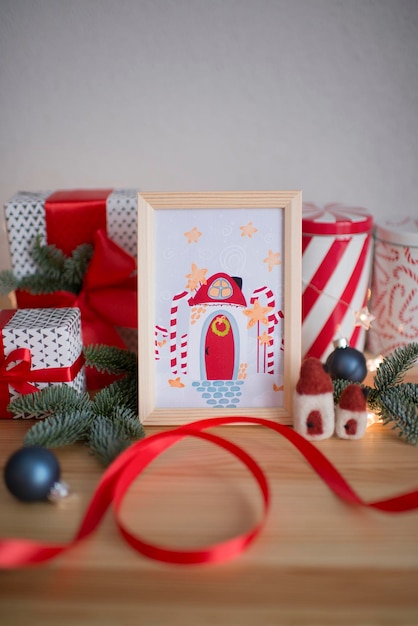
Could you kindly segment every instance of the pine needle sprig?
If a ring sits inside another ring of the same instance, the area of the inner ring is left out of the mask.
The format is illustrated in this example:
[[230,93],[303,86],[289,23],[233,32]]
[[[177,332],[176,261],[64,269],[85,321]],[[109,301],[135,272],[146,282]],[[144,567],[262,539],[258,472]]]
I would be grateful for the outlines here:
[[383,391],[391,387],[399,384],[402,380],[405,374],[414,364],[418,357],[418,343],[411,343],[403,347],[395,349],[389,356],[387,356],[377,369],[374,379],[374,385],[376,390]]
[[94,252],[93,246],[89,244],[80,244],[68,257],[54,245],[42,244],[41,235],[34,238],[34,244],[31,255],[36,266],[36,271],[19,279],[9,270],[0,272],[0,293],[5,295],[18,289],[28,291],[33,294],[44,294],[62,290],[77,294],[81,291],[84,277]]
[[94,397],[92,410],[96,415],[103,414],[107,414],[107,412],[115,410],[118,406],[124,406],[135,412],[137,415],[138,411],[137,384],[136,379],[126,377],[126,378],[116,381],[98,392]]
[[88,244],[81,244],[75,249],[70,257],[65,258],[62,274],[63,283],[67,286],[66,290],[70,291],[77,294],[81,291],[84,276],[87,270],[92,257],[94,249],[92,245]]
[[24,441],[25,446],[36,445],[51,448],[60,447],[73,444],[88,437],[89,432],[93,417],[89,411],[84,411],[75,410],[62,413],[56,413],[43,420],[36,423],[26,434]]
[[393,423],[392,429],[399,429],[399,437],[405,437],[408,442],[414,445],[418,442],[418,423],[417,404],[408,395],[397,389],[392,388],[380,395],[380,416],[383,424]]
[[339,401],[341,394],[346,387],[351,384],[351,381],[343,379],[337,379],[333,381],[334,404],[337,405]]
[[132,374],[136,375],[137,371],[137,356],[132,352],[112,346],[98,344],[90,345],[84,347],[83,351],[86,361],[86,365],[94,368],[103,373],[117,374]]
[[114,459],[131,445],[132,440],[124,431],[121,427],[108,417],[103,415],[97,417],[93,422],[90,430],[88,442],[89,446],[93,453],[103,465],[108,466]]
[[64,253],[53,244],[42,244],[42,236],[37,235],[34,240],[34,244],[30,255],[41,273],[50,277],[53,282],[59,281],[64,269],[65,257]]
[[[404,437],[408,443],[415,445],[418,441],[418,384],[412,383],[403,383],[403,378],[406,373],[416,362],[418,358],[418,343],[411,343],[397,349],[385,358],[376,371],[374,379],[374,386],[361,385],[367,399],[368,407],[379,416],[384,425],[392,424],[394,429],[399,429],[399,437]],[[337,380],[334,383],[334,401],[336,405],[342,392],[351,381]]]
[[64,385],[53,385],[34,393],[19,396],[9,403],[8,409],[17,418],[33,418],[42,419],[54,413],[77,410],[84,411],[88,408],[90,401],[88,393],[83,393],[77,392],[72,386]]
[[58,278],[40,272],[22,277],[15,288],[24,291],[29,291],[30,293],[35,295],[52,293],[59,290],[64,289],[63,282]]
[[16,417],[41,419],[29,429],[24,440],[24,445],[38,445],[46,447],[58,447],[72,444],[84,440],[100,461],[107,465],[134,441],[145,437],[145,431],[138,417],[137,378],[137,358],[135,354],[121,349],[104,346],[89,346],[87,350],[98,360],[105,371],[123,374],[123,364],[127,364],[128,371],[125,375],[95,394],[92,399],[88,393],[79,392],[67,385],[53,385],[32,394],[19,396],[9,404],[8,410]]
[[6,296],[17,289],[19,284],[19,279],[16,278],[11,270],[2,270],[0,273],[0,295],[4,295]]

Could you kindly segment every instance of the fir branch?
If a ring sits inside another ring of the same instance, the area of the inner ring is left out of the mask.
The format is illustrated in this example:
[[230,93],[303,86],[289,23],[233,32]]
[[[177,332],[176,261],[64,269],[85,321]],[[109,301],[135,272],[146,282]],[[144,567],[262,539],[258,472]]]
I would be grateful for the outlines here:
[[111,418],[113,422],[129,439],[140,439],[145,436],[145,432],[143,426],[139,420],[137,414],[126,406],[117,406]]
[[66,412],[75,410],[84,411],[89,408],[90,399],[88,393],[80,393],[68,385],[63,384],[61,385],[53,385],[34,393],[19,396],[9,404],[8,409],[15,417],[32,418],[44,418],[52,413]]
[[378,391],[382,392],[389,388],[398,384],[402,381],[404,375],[414,364],[418,357],[418,343],[412,343],[397,349],[383,360],[376,372],[374,379],[374,383],[375,387]]
[[49,245],[41,244],[42,237],[39,235],[35,237],[34,245],[31,252],[31,255],[35,263],[43,275],[49,276],[52,282],[59,281],[62,275],[64,269],[65,257],[64,253],[53,244]]
[[114,374],[136,374],[137,370],[137,359],[136,355],[128,350],[106,345],[97,344],[84,347],[83,351],[86,361],[86,366],[92,366],[100,372]]
[[131,445],[131,437],[117,424],[108,417],[101,415],[94,420],[90,429],[88,443],[90,448],[97,458],[106,466],[110,464],[116,457]]
[[[418,440],[418,385],[414,383],[402,383],[403,377],[418,359],[418,343],[411,343],[396,350],[385,358],[377,370],[374,379],[374,387],[361,385],[363,390],[367,393],[368,408],[378,414],[384,424],[393,423],[393,429],[399,429],[399,435],[404,437],[409,443],[416,444]],[[335,380],[334,385],[334,401],[337,405],[342,391],[351,381]]]
[[0,273],[0,293],[7,294],[17,289],[26,290],[33,294],[44,294],[62,290],[77,294],[81,291],[84,277],[94,252],[93,246],[89,244],[80,244],[68,258],[63,252],[54,245],[42,245],[41,236],[37,236],[34,241],[34,245],[31,254],[37,269],[33,274],[26,275],[20,279],[16,278],[12,272],[7,270]]
[[86,350],[104,371],[126,375],[100,391],[91,399],[88,393],[82,393],[67,385],[52,385],[32,394],[19,396],[9,404],[9,410],[16,417],[32,417],[44,419],[36,423],[27,433],[24,441],[25,445],[39,445],[47,447],[57,447],[71,444],[81,440],[86,440],[96,456],[106,465],[131,444],[131,442],[146,436],[138,417],[137,378],[137,356],[125,350],[103,346],[89,346]]
[[397,389],[392,388],[380,395],[380,414],[383,424],[393,423],[393,429],[399,429],[399,436],[403,436],[410,443],[415,445],[418,440],[418,423],[417,404],[408,394]]
[[36,273],[21,278],[16,287],[21,290],[28,291],[33,294],[45,294],[54,292],[65,288],[60,278],[58,277],[42,273]]
[[16,278],[11,270],[4,270],[0,272],[0,295],[7,295],[12,292],[16,290],[19,284],[19,280]]
[[82,288],[83,280],[89,264],[93,255],[94,249],[92,245],[88,244],[81,244],[73,251],[71,256],[65,259],[63,268],[62,277],[63,283],[67,285],[67,290],[78,294]]
[[115,382],[104,388],[95,395],[93,403],[93,411],[97,414],[106,413],[121,405],[129,408],[137,414],[138,412],[138,396],[137,381],[136,377],[127,375],[127,376]]
[[333,390],[334,396],[334,405],[337,405],[339,401],[341,395],[343,391],[348,385],[352,384],[350,380],[340,379],[334,379],[333,382],[334,392]]
[[89,432],[92,420],[92,415],[87,411],[74,410],[67,412],[54,414],[44,420],[37,422],[27,433],[24,439],[24,445],[27,446],[35,445],[47,447],[60,447],[73,444],[87,437]]

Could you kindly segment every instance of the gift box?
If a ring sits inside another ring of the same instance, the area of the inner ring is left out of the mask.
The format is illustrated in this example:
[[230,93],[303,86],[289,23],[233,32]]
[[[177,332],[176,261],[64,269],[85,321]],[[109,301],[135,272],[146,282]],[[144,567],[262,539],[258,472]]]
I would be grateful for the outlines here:
[[8,403],[20,395],[34,392],[55,384],[66,384],[78,391],[84,391],[86,386],[84,362],[82,347],[80,311],[76,308],[39,308],[35,309],[0,310],[0,418],[12,417],[7,410]]
[[310,356],[323,360],[334,350],[333,340],[345,337],[351,347],[363,351],[365,342],[365,329],[355,325],[355,312],[361,310],[367,303],[373,253],[372,238],[373,218],[365,209],[350,207],[340,204],[329,204],[322,208],[309,203],[303,204],[302,219],[302,345],[304,358]]
[[374,258],[370,305],[370,310],[375,318],[368,336],[367,347],[372,354],[387,356],[395,350],[413,342],[418,342],[418,219],[408,216],[393,217],[376,222],[375,233]]
[[53,244],[68,256],[81,243],[93,243],[94,234],[97,230],[104,229],[108,236],[126,252],[136,258],[137,246],[137,189],[76,189],[70,190],[31,192],[19,192],[5,204],[5,216],[12,268],[18,279],[37,271],[31,254],[36,236],[40,236],[42,244]]
[[[94,252],[83,281],[81,292],[76,294],[66,291],[39,294],[17,289],[15,293],[18,308],[56,308],[73,306],[80,308],[83,344],[105,344],[137,352],[137,298],[136,275],[137,233],[137,189],[78,189],[50,192],[18,192],[5,206],[6,226],[14,275],[18,279],[34,274],[38,269],[31,255],[36,237],[40,237],[40,245],[54,245],[68,257],[78,245],[87,243],[93,246]],[[98,389],[111,382],[109,376],[87,368],[87,382],[89,389]]]

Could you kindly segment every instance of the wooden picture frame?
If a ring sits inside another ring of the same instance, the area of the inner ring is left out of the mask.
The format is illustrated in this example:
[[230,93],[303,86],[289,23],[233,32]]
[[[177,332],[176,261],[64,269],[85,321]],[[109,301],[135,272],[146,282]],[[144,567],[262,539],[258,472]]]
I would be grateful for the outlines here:
[[178,425],[204,418],[224,415],[260,417],[291,424],[292,396],[299,375],[301,356],[301,191],[249,191],[245,192],[206,192],[138,193],[139,416],[142,423],[149,425]]

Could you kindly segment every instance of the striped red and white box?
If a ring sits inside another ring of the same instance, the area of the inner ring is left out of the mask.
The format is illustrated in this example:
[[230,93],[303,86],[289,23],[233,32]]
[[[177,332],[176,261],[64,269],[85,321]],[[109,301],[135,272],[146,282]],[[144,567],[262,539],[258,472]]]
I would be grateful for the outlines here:
[[355,313],[366,306],[370,279],[372,259],[372,240],[373,218],[365,209],[347,206],[338,203],[328,204],[322,208],[306,202],[303,206],[302,223],[302,345],[303,357],[312,356],[324,360],[334,349],[333,340],[345,337],[351,346],[363,351],[365,342],[365,328],[356,325]]
[[396,349],[418,340],[418,219],[410,217],[394,217],[377,222],[375,231],[374,258],[370,309],[375,318],[372,328],[368,334],[367,347],[372,354],[386,356]]

